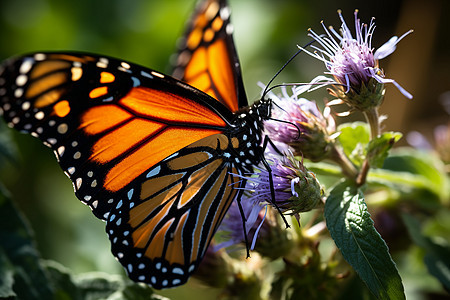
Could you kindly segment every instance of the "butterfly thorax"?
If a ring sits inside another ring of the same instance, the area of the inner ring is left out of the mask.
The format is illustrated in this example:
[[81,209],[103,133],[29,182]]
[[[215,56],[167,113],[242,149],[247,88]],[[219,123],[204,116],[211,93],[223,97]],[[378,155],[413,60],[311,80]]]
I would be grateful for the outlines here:
[[[263,150],[261,146],[263,140],[262,136],[263,128],[263,122],[270,117],[270,100],[260,100],[250,107],[243,108],[235,113],[236,118],[233,121],[230,134],[236,163],[240,165],[247,171],[252,171],[254,165],[258,165],[263,156]],[[233,141],[238,141],[240,142],[233,143]]]

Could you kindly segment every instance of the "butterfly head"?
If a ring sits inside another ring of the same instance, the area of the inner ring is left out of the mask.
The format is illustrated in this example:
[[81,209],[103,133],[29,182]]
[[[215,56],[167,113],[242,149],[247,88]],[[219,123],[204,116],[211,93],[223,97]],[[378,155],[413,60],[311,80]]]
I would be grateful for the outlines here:
[[268,120],[271,116],[272,100],[269,98],[262,98],[262,99],[254,103],[255,104],[251,107],[251,111],[252,111],[262,120]]

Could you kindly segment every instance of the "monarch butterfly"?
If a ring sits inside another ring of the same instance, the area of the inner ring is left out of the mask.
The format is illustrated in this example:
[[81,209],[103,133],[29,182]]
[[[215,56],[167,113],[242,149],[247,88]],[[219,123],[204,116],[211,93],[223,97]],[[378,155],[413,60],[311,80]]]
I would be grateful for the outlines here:
[[158,289],[183,285],[197,268],[212,238],[233,200],[240,201],[245,183],[242,176],[263,160],[262,133],[264,121],[270,117],[271,101],[262,99],[249,108],[243,85],[239,63],[232,37],[232,28],[229,20],[230,12],[225,0],[205,0],[197,9],[188,29],[179,53],[174,78],[144,67],[110,57],[71,52],[59,53],[35,53],[9,59],[0,66],[0,111],[9,126],[28,133],[40,139],[53,150],[62,169],[71,180],[77,197],[91,208],[95,216],[106,221],[106,231],[110,239],[112,252],[123,266],[132,280],[146,283]]

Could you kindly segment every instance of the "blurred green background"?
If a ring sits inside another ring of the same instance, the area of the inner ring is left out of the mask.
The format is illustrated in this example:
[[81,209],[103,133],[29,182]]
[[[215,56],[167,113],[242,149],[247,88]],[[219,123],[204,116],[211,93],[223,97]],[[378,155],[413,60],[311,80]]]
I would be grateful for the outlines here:
[[[439,101],[450,95],[444,93],[450,90],[450,22],[449,18],[450,2],[445,0],[411,1],[356,1],[230,0],[237,49],[241,60],[245,85],[250,101],[258,99],[260,92],[257,81],[266,83],[297,49],[295,45],[308,43],[307,30],[310,26],[317,32],[321,32],[320,20],[336,28],[340,25],[336,12],[338,8],[342,9],[349,26],[353,26],[353,10],[358,7],[361,20],[366,23],[375,15],[377,27],[373,41],[374,47],[379,47],[393,35],[400,35],[412,28],[416,31],[400,43],[396,52],[380,63],[388,78],[393,78],[415,96],[409,101],[392,86],[388,86],[386,100],[381,111],[390,117],[384,124],[386,129],[404,132],[418,130],[431,138],[433,128],[449,120]],[[166,73],[170,72],[170,59],[176,48],[176,41],[184,31],[184,26],[195,6],[195,0],[150,1],[138,0],[63,0],[0,0],[0,59],[28,52],[44,50],[74,50],[105,54],[140,64]],[[60,170],[52,153],[36,139],[11,130],[3,131],[2,139],[12,138],[18,147],[11,150],[18,155],[15,162],[0,161],[0,181],[11,191],[13,198],[29,220],[36,234],[37,245],[44,258],[54,259],[76,272],[99,270],[114,273],[122,273],[122,268],[112,257],[103,223],[93,217],[88,208],[80,203],[73,194],[71,183]],[[325,69],[321,63],[306,55],[300,55],[281,75],[276,82],[307,82]],[[306,97],[320,101],[327,94],[322,91]],[[191,282],[181,289],[195,290],[195,282]],[[181,291],[178,289],[163,293],[170,296]]]

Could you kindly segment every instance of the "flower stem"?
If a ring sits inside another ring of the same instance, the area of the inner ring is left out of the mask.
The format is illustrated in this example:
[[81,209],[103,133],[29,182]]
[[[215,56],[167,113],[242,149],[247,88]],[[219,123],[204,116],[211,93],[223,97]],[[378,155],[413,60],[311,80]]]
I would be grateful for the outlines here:
[[[379,136],[381,131],[380,126],[379,115],[377,106],[372,108],[367,110],[363,112],[366,119],[370,127],[371,135],[370,140],[372,140],[378,137]],[[359,173],[356,178],[356,182],[358,186],[360,186],[364,184],[366,180],[367,175],[370,169],[370,164],[368,160],[368,158],[366,158],[363,163],[362,167]]]
[[354,180],[357,176],[358,175],[358,171],[353,164],[349,159],[343,152],[341,148],[334,144],[334,146],[331,152],[331,159],[337,163],[341,167],[344,174],[348,177]]
[[371,132],[371,136],[370,138],[371,140],[379,136],[380,134],[380,126],[378,109],[377,107],[373,107],[373,108],[367,110],[363,112],[364,115],[370,127]]
[[370,165],[368,161],[368,159],[365,159],[363,163],[362,167],[359,173],[356,178],[356,182],[358,186],[360,186],[364,184],[366,180],[367,176],[368,173],[370,169]]

